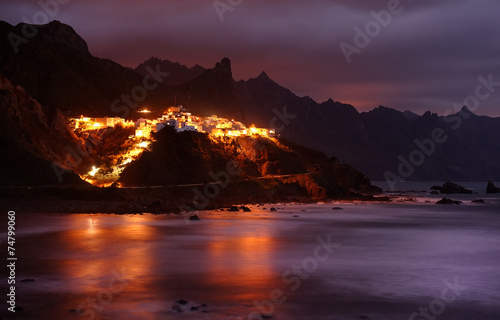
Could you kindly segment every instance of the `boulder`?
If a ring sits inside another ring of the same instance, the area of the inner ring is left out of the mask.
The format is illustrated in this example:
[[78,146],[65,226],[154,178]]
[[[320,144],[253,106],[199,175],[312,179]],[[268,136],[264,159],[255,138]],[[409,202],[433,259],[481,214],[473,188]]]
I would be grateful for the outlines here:
[[471,203],[475,203],[484,204],[486,203],[485,200],[481,199],[476,199],[478,200],[472,200]]
[[183,312],[182,308],[178,305],[174,305],[170,308],[173,310],[179,313],[182,313]]
[[492,181],[488,181],[487,190],[486,188],[486,193],[490,194],[499,193],[500,193],[500,188],[496,187]]
[[463,203],[461,201],[457,201],[446,198],[444,198],[435,203],[437,204],[452,205],[454,205],[452,204],[459,205]]
[[239,212],[239,210],[237,206],[231,206],[228,210],[228,211],[233,212]]
[[441,194],[471,194],[474,193],[470,190],[465,188],[464,187],[454,183],[450,182],[445,182],[440,190]]
[[245,206],[242,206],[243,207],[239,208],[243,210],[243,212],[251,212],[251,209]]
[[343,210],[343,208],[339,207],[333,207],[332,210]]
[[189,217],[190,222],[191,221],[198,221],[201,219],[195,214]]
[[272,207],[271,207],[270,211],[272,212],[276,212],[278,210],[276,208]]

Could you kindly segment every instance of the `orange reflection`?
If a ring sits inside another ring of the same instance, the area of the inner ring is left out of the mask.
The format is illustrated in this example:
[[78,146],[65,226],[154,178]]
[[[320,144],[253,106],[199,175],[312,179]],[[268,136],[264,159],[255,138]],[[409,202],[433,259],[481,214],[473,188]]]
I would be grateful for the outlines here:
[[258,230],[253,230],[245,235],[244,230],[242,236],[230,236],[226,238],[220,238],[209,241],[207,249],[208,253],[207,262],[207,268],[211,277],[207,282],[228,287],[239,287],[239,289],[232,291],[232,297],[244,301],[251,301],[260,297],[263,288],[276,286],[277,277],[272,265],[271,261],[275,243],[271,230],[266,227],[259,226]]
[[[73,279],[72,285],[78,292],[92,295],[101,289],[106,287],[108,282],[113,276],[112,271],[125,269],[126,277],[129,281],[127,292],[147,292],[147,283],[133,280],[145,277],[151,274],[154,260],[151,243],[155,237],[156,230],[147,223],[151,220],[146,216],[125,216],[121,217],[104,215],[92,216],[72,215],[71,219],[72,229],[61,233],[59,241],[64,246],[64,250],[72,253],[73,258],[61,260],[62,271],[67,274],[66,278]],[[113,248],[120,248],[114,251]]]
[[253,300],[262,301],[269,299],[272,290],[283,288],[281,278],[282,268],[275,269],[274,254],[280,250],[271,223],[243,217],[214,219],[206,219],[208,228],[200,228],[199,224],[186,225],[182,220],[147,215],[139,216],[83,215],[65,215],[62,230],[37,239],[44,254],[38,261],[47,266],[50,274],[56,274],[58,279],[65,280],[62,301],[66,309],[74,309],[81,304],[97,297],[99,292],[108,288],[109,282],[114,276],[112,271],[124,272],[127,283],[123,291],[113,295],[113,301],[101,312],[97,312],[95,320],[112,319],[158,319],[159,314],[170,316],[173,301],[182,298],[198,303],[206,303],[210,305],[223,306],[225,314],[246,314],[256,310],[252,306]]

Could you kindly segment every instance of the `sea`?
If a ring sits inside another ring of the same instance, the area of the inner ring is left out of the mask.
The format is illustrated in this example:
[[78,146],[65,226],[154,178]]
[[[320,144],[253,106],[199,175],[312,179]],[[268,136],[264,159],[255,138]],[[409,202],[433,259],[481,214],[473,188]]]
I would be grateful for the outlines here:
[[[462,201],[461,205],[436,205],[443,196],[429,193],[429,187],[443,182],[400,183],[397,191],[391,191],[392,202],[337,201],[306,204],[292,203],[258,204],[248,205],[252,212],[205,211],[196,213],[201,220],[191,221],[180,215],[155,215],[145,212],[141,215],[88,214],[16,214],[15,246],[15,285],[8,284],[9,269],[5,268],[1,282],[0,319],[116,319],[120,320],[193,319],[274,319],[279,320],[410,319],[498,320],[500,315],[500,195],[485,194],[486,183],[458,183],[476,192],[470,195],[450,195],[445,197]],[[2,251],[7,252],[7,221],[0,230]],[[9,311],[12,290],[14,286],[16,311]],[[4,264],[11,263],[4,254]],[[472,203],[481,198],[485,203]],[[383,182],[374,182],[383,187]]]

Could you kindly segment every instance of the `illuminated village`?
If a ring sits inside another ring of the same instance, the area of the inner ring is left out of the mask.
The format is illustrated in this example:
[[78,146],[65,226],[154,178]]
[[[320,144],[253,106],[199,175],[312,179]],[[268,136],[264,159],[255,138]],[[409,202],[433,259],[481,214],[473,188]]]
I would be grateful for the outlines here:
[[129,164],[138,158],[147,149],[154,140],[151,134],[157,132],[168,126],[174,128],[178,132],[191,131],[205,133],[209,134],[213,138],[220,138],[225,137],[234,138],[242,136],[247,136],[258,135],[263,137],[272,138],[275,136],[275,129],[256,128],[255,126],[247,127],[242,123],[231,119],[220,118],[215,115],[207,117],[200,117],[192,115],[188,110],[181,106],[169,107],[167,111],[159,118],[151,119],[146,118],[151,112],[145,109],[137,111],[142,116],[135,121],[117,117],[92,118],[83,116],[69,119],[70,126],[79,134],[121,126],[125,128],[134,128],[134,134],[129,136],[127,147],[122,149],[122,154],[115,156],[116,160],[104,167],[94,167],[86,174],[80,175],[82,179],[92,184],[104,187],[112,185],[119,179],[121,173],[125,168]]

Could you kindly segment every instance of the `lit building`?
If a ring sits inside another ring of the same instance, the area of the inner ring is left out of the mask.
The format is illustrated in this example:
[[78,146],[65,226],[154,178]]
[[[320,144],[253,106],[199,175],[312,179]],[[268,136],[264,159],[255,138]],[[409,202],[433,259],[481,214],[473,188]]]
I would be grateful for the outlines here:
[[[125,126],[135,126],[135,137],[146,138],[150,138],[151,132],[157,132],[168,126],[175,128],[177,132],[190,131],[195,131],[204,133],[208,133],[215,136],[227,136],[231,137],[257,135],[268,137],[276,137],[274,129],[257,128],[253,125],[248,129],[244,124],[233,119],[220,118],[215,115],[207,117],[200,117],[192,115],[188,110],[181,106],[173,106],[168,108],[167,113],[163,114],[161,118],[150,120],[142,117],[134,121],[126,121],[124,118],[114,117],[91,118],[82,116],[79,118],[70,119],[71,126],[76,130],[77,129],[84,131],[89,130],[97,130],[114,126],[120,123]],[[142,114],[151,113],[146,109],[137,111]]]

